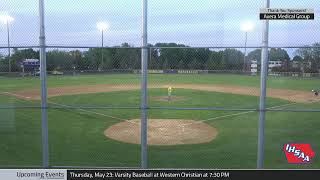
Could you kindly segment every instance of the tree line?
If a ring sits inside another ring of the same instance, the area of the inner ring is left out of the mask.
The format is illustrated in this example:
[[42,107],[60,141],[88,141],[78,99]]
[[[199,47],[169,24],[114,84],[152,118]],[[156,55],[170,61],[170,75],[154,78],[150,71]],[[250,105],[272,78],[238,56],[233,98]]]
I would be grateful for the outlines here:
[[[194,48],[182,44],[170,43],[158,43],[154,45],[149,44],[149,59],[148,68],[160,70],[173,69],[188,69],[211,70],[246,70],[250,71],[251,60],[261,61],[261,49],[256,49],[248,53],[245,58],[242,50],[230,48],[220,50],[208,48]],[[141,69],[141,49],[131,46],[127,43],[123,43],[121,46],[117,46],[105,48],[90,48],[86,51],[74,50],[68,51],[55,49],[47,52],[47,71],[59,70],[61,71],[76,70],[94,70],[116,70]],[[318,72],[320,68],[320,43],[316,43],[304,48],[300,48],[295,51],[295,56],[291,59],[286,50],[281,48],[271,48],[269,51],[269,61],[282,61],[284,65],[276,70],[285,72],[300,71],[301,69],[291,65],[293,61],[302,66],[306,63],[311,63],[311,67],[306,67],[305,71]],[[39,51],[32,49],[14,49],[10,59],[12,72],[21,72],[21,64],[24,59],[39,59]],[[0,71],[4,72],[8,71],[8,57],[0,54]]]

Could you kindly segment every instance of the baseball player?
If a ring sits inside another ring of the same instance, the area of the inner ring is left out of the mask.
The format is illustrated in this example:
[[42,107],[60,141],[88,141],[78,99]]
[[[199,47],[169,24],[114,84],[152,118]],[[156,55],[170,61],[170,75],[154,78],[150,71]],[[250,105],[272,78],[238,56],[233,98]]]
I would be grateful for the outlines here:
[[312,90],[312,91],[316,97],[317,96],[319,95],[319,91],[317,90]]
[[168,86],[168,101],[172,100],[171,99],[172,89],[171,85],[169,88]]

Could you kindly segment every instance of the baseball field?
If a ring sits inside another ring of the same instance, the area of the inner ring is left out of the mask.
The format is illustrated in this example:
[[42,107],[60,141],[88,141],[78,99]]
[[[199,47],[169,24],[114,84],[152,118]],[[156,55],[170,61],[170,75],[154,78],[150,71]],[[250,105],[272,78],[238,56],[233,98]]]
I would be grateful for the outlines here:
[[[148,82],[148,103],[151,108],[148,112],[149,123],[148,132],[148,155],[149,167],[154,168],[255,168],[257,154],[258,117],[259,113],[253,110],[259,107],[259,96],[260,76],[253,76],[218,74],[150,74]],[[106,74],[102,75],[48,76],[48,102],[51,107],[48,111],[49,130],[50,166],[87,166],[120,167],[140,167],[139,125],[140,111],[140,74]],[[0,118],[0,167],[29,166],[41,166],[41,109],[23,106],[38,106],[40,102],[40,82],[39,77],[21,77],[13,78],[0,77]],[[320,168],[320,161],[317,155],[320,146],[319,142],[320,136],[320,112],[291,112],[267,111],[266,116],[265,168]],[[291,77],[269,77],[268,81],[267,106],[269,110],[290,109],[320,109],[320,98],[313,95],[311,89],[319,89],[319,79]],[[301,142],[310,143],[316,155],[311,164],[298,165],[294,164],[288,164],[282,148],[284,144],[289,142]],[[214,107],[232,109],[245,109],[241,111],[211,110],[187,110],[161,109],[167,107],[181,107],[185,108],[196,107]],[[171,101],[167,99],[167,87],[173,88]],[[17,108],[3,108],[9,105]]]

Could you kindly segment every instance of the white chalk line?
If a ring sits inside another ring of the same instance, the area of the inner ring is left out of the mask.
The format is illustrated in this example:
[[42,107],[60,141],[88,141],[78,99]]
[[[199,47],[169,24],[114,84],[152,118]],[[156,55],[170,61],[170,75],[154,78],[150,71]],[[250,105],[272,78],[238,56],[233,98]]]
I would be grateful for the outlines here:
[[[247,111],[245,112],[236,113],[232,114],[226,115],[210,118],[205,120],[201,120],[193,123],[183,124],[179,126],[183,126],[199,123],[209,121],[217,119],[221,119],[222,118],[236,116],[250,113],[257,112],[255,111]],[[295,103],[290,103],[282,105],[275,106],[267,108],[265,109],[272,109],[276,108],[289,106],[291,105],[298,104],[298,102],[293,102]],[[311,103],[320,102],[320,100],[314,100],[316,101],[312,101]]]
[[[94,111],[87,110],[80,108],[75,108],[75,109],[85,112],[94,114],[110,118],[115,119],[122,121],[125,121],[132,124],[138,125],[141,123],[138,123],[131,121],[130,120],[117,117],[109,115],[103,113],[99,113]],[[18,100],[22,100],[29,101],[27,100],[25,99],[29,99],[31,98],[29,97],[13,93],[7,92],[0,92],[0,94],[10,95],[10,96],[23,98],[24,99],[20,99]],[[67,107],[69,108],[73,106],[70,106],[66,105],[57,103],[50,101],[47,102],[53,104],[64,107]],[[30,101],[32,100],[28,100]]]
[[[250,113],[257,112],[255,111],[246,111],[244,112],[243,112],[231,114],[215,117],[204,120],[197,121],[193,123],[183,124],[179,126],[185,126],[193,124],[200,123],[213,120],[229,117],[237,116]],[[267,108],[265,109],[272,109],[282,107],[293,105],[298,103],[296,102],[294,103],[290,103],[282,105],[275,106]]]
[[8,95],[16,97],[18,97],[26,99],[30,99],[31,97],[21,95],[13,93],[7,92],[0,92],[0,94]]
[[[75,109],[88,113],[90,113],[102,116],[107,117],[114,119],[120,120],[121,121],[125,121],[132,124],[139,125],[141,124],[139,123],[137,123],[131,120],[121,118],[109,115],[103,113],[99,113],[91,110],[90,112],[90,110],[86,110],[81,108],[75,108]],[[30,101],[32,100],[27,100],[25,99],[30,99],[30,97],[28,97],[21,95],[16,94],[8,92],[0,92],[1,93],[9,95],[18,98],[16,97],[24,98],[22,99],[17,99],[19,100]],[[68,107],[68,108],[72,107],[72,106],[56,103],[48,100],[47,102],[53,104],[64,107]],[[149,126],[150,128],[150,125]]]
[[[103,117],[108,117],[114,119],[120,120],[121,121],[125,121],[132,124],[139,125],[141,124],[139,123],[133,122],[132,120],[124,119],[109,115],[103,114],[104,113],[100,113],[93,111],[91,111],[79,108],[74,108],[76,109],[84,112],[91,113],[98,115],[105,116]],[[50,101],[47,102],[49,103],[61,106],[68,107],[73,107],[71,106],[70,106],[62,104],[57,103]],[[153,126],[147,125],[150,127],[155,127],[157,126]]]
[[[257,111],[245,111],[247,112],[243,112],[226,115],[215,117],[204,120],[202,120],[192,123],[185,124],[179,125],[180,127],[184,128],[184,126],[189,126],[187,125],[195,124],[208,121],[219,119],[227,117],[239,116],[240,115],[256,112]],[[113,116],[100,113],[79,108],[75,108],[77,109],[84,112],[92,113],[98,115],[115,119],[128,122],[134,124],[140,124],[131,121],[127,119],[124,119]],[[18,97],[27,98],[25,99],[30,99],[30,97],[25,96],[13,93],[7,92],[0,92],[2,94],[6,94]],[[290,103],[282,105],[275,106],[267,108],[265,109],[271,109],[288,106],[293,105],[298,103],[296,102],[292,103]],[[71,106],[55,103],[51,101],[47,101],[50,103],[55,104],[60,106],[71,107],[73,106]],[[319,102],[320,100],[319,100],[311,102],[312,103]]]
[[[121,121],[125,121],[133,124],[138,124],[140,123],[136,123],[131,121],[130,120],[117,117],[109,115],[103,113],[99,113],[94,111],[87,110],[80,108],[75,108],[75,109],[85,112],[94,114],[102,116],[107,117],[114,119],[116,119]],[[47,102],[53,104],[64,107],[68,107],[68,108],[72,107],[72,106],[61,104],[50,101]]]
[[[127,121],[127,122],[135,124],[139,124],[140,123],[136,123],[131,121],[130,120],[117,117],[101,113],[95,112],[96,111],[91,111],[79,108],[75,108],[78,110],[85,112],[94,114],[115,119],[123,121]],[[25,99],[30,99],[30,97],[25,96],[13,93],[7,92],[0,92],[0,94],[10,95],[11,96],[23,98],[22,100],[28,101],[32,101],[31,100],[27,100]],[[50,101],[47,102],[49,103],[69,108],[73,106],[70,106],[66,105],[57,103]],[[21,100],[20,98],[19,100]]]

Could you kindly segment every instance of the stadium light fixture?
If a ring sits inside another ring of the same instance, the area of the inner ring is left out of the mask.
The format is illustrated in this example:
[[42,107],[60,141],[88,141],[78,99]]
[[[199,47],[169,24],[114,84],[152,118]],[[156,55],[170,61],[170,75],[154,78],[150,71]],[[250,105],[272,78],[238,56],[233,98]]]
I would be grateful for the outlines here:
[[109,24],[105,22],[98,22],[97,25],[98,30],[101,31],[102,35],[101,37],[102,39],[101,38],[102,42],[101,40],[102,44],[102,48],[104,45],[103,46],[104,41],[103,43],[104,30],[105,31],[109,28]]
[[109,24],[105,22],[98,22],[97,25],[98,30],[101,31],[101,44],[102,42],[101,47],[102,47],[101,50],[101,66],[103,63],[103,55],[104,39],[104,31],[105,31],[109,28]]
[[245,43],[244,58],[243,70],[245,73],[246,69],[246,55],[247,53],[246,54],[247,49],[246,51],[247,47],[247,36],[248,32],[251,32],[254,28],[254,23],[250,21],[245,21],[247,22],[243,22],[241,25],[240,29],[245,32]]
[[241,30],[245,32],[249,32],[253,30],[254,28],[254,23],[250,21],[245,21],[247,22],[243,22],[241,25]]
[[109,28],[109,24],[105,22],[98,22],[97,24],[97,28],[101,31],[105,31]]
[[7,38],[8,50],[8,54],[9,68],[8,66],[9,70],[7,71],[11,72],[11,62],[10,58],[11,54],[10,47],[10,34],[9,25],[13,20],[14,22],[14,18],[12,17],[6,13],[7,14],[0,15],[0,21],[5,24],[6,24],[7,32]]
[[1,15],[0,16],[0,21],[4,23],[4,24],[11,23],[14,19],[14,18],[7,14],[3,14]]

